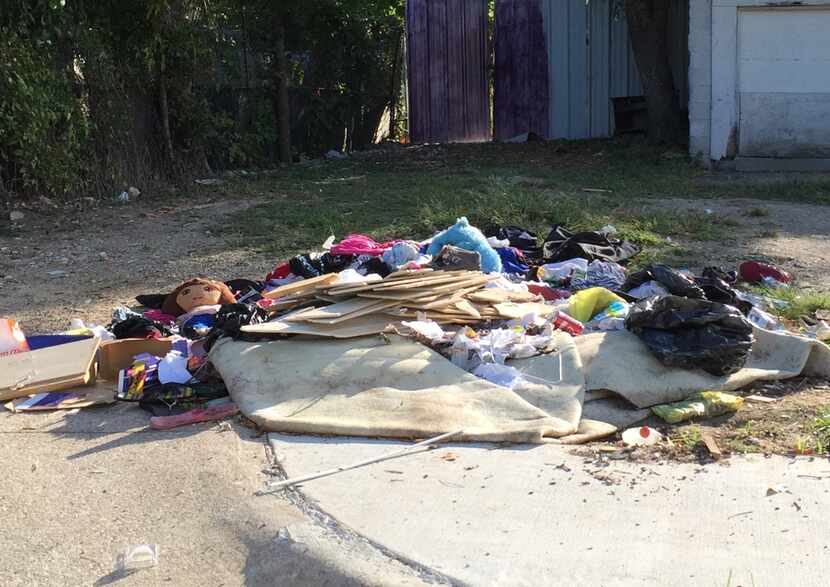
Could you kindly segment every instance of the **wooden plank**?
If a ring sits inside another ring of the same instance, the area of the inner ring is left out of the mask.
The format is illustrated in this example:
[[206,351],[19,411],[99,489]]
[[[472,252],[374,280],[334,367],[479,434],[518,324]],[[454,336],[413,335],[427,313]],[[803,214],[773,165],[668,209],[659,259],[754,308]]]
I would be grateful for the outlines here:
[[316,308],[302,314],[301,320],[316,319],[329,319],[338,318],[348,314],[378,305],[378,301],[354,298],[346,301],[337,303],[326,307]]
[[478,275],[471,272],[467,273],[463,272],[436,272],[434,275],[425,277],[418,277],[411,279],[399,279],[389,282],[385,281],[362,285],[348,286],[329,289],[326,293],[330,295],[337,295],[367,291],[372,291],[377,292],[381,290],[392,291],[396,291],[417,288],[424,288],[449,283],[461,282],[473,275]]
[[495,44],[494,95],[494,125],[495,139],[501,141],[512,137],[518,134],[513,116],[514,109],[512,103],[514,96],[512,85],[512,65],[515,59],[514,54],[513,41],[515,37],[513,22],[513,14],[516,0],[500,0],[495,6],[494,39]]
[[430,290],[420,289],[413,289],[408,291],[398,292],[361,292],[357,294],[359,297],[367,299],[380,299],[406,301],[414,301],[421,302],[432,301],[438,298],[440,295],[432,293]]
[[383,332],[389,325],[400,326],[387,316],[371,315],[350,320],[342,324],[332,325],[315,324],[308,322],[289,322],[277,321],[254,325],[246,325],[241,328],[242,332],[257,334],[277,334],[281,335],[298,334],[335,338],[351,338],[376,334]]
[[332,284],[338,280],[338,273],[331,273],[291,283],[277,288],[263,294],[263,297],[267,299],[273,299],[295,295],[308,292],[309,293],[314,292],[319,286]]
[[430,104],[429,99],[430,91],[429,68],[428,9],[428,0],[408,0],[406,4],[407,56],[408,65],[407,69],[408,79],[407,87],[409,102],[408,106],[409,128],[412,143],[418,143],[430,140]]
[[449,75],[447,59],[447,9],[446,0],[433,0],[428,4],[429,74],[430,102],[430,141],[447,142],[449,138],[448,133],[448,121],[447,112],[448,104],[447,89],[449,81]]
[[454,307],[471,316],[477,319],[481,319],[483,317],[478,310],[469,302],[465,300],[462,300],[455,303]]
[[377,301],[374,305],[366,307],[348,314],[333,318],[327,319],[320,319],[316,318],[304,320],[318,324],[327,324],[332,325],[355,319],[370,314],[374,314],[391,307],[397,306],[400,303],[396,301]]
[[426,275],[431,274],[435,272],[435,270],[430,268],[422,268],[424,269],[408,270],[402,270],[396,271],[388,275],[384,280],[392,280],[404,278],[415,277],[422,277]]
[[491,139],[489,109],[488,85],[487,12],[488,8],[486,0],[466,0],[463,4],[464,13],[461,25],[464,38],[464,52],[463,75],[458,78],[463,81],[463,91],[468,98],[465,114],[465,141],[482,141]]
[[463,68],[463,47],[465,31],[461,30],[461,23],[463,23],[463,4],[468,0],[446,0],[447,20],[447,37],[446,46],[448,78],[447,82],[447,132],[448,140],[453,141],[464,140],[467,134],[465,123],[465,114],[467,107],[467,96],[464,91],[461,79]]
[[529,56],[528,89],[529,101],[528,106],[529,130],[544,138],[549,138],[549,110],[550,104],[548,71],[548,51],[546,38],[544,18],[542,12],[542,0],[528,0],[529,18]]
[[713,436],[711,432],[707,431],[701,431],[701,439],[710,454],[714,460],[718,460],[722,458],[723,454],[721,450]]
[[529,95],[529,59],[530,55],[528,1],[522,1],[515,4],[514,46],[515,58],[512,64],[514,81],[513,86],[514,98],[512,103],[513,109],[512,115],[517,131],[521,133],[530,131],[529,108],[534,97]]

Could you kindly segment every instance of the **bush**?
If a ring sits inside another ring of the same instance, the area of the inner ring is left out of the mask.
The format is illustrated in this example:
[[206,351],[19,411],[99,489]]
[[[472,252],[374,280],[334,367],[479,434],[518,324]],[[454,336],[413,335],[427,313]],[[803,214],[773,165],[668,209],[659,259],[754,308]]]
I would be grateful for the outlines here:
[[78,101],[74,98],[69,78],[51,66],[54,60],[51,49],[47,44],[25,39],[9,28],[0,28],[0,106],[0,184],[7,192],[34,191],[59,196],[82,187],[84,173],[82,156],[88,135],[88,128]]

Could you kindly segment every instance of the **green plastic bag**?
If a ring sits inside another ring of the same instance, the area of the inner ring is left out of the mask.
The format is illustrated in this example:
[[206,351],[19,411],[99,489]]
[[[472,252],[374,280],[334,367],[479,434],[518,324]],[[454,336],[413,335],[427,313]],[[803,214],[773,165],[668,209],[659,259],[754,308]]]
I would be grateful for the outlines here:
[[653,413],[671,425],[694,418],[707,417],[712,417],[736,411],[743,405],[744,399],[736,395],[714,391],[702,391],[683,401],[651,407]]

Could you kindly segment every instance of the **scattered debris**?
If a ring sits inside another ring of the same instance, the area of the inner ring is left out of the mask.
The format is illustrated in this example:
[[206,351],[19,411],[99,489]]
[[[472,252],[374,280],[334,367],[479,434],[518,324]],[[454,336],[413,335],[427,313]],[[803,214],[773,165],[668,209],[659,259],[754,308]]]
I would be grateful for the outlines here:
[[647,426],[636,428],[629,428],[622,433],[622,441],[628,446],[651,446],[657,444],[662,438],[662,434],[656,430]]
[[772,496],[777,494],[786,493],[790,493],[787,487],[781,483],[777,485],[769,486],[766,491],[766,496]]
[[158,565],[159,549],[157,544],[140,544],[125,549],[118,557],[116,563],[116,570],[124,572],[155,567]]
[[701,434],[701,439],[709,453],[714,460],[720,460],[723,456],[723,454],[715,439],[709,431],[702,431]]

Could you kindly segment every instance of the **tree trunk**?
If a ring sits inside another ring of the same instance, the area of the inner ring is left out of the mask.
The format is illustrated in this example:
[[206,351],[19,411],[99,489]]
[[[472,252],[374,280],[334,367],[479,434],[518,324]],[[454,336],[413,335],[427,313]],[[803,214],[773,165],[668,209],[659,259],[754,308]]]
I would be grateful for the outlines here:
[[285,29],[281,9],[278,8],[275,13],[274,26],[275,41],[276,73],[275,77],[277,93],[277,114],[279,149],[279,160],[283,163],[291,163],[291,142],[290,113],[288,84],[289,80],[288,61],[285,49]]
[[168,92],[166,74],[166,60],[163,47],[160,51],[158,73],[158,81],[159,103],[161,122],[161,126],[165,155],[165,159],[168,164],[173,164],[173,147],[170,126]]
[[625,0],[625,7],[631,41],[648,110],[648,137],[651,142],[660,143],[673,143],[681,139],[680,134],[682,126],[681,113],[676,100],[673,79],[668,54],[667,28],[670,3],[665,0]]
[[398,104],[400,93],[401,81],[401,77],[403,69],[403,32],[402,30],[396,46],[389,103],[390,118],[389,121],[389,140],[398,140],[397,126],[398,122]]

